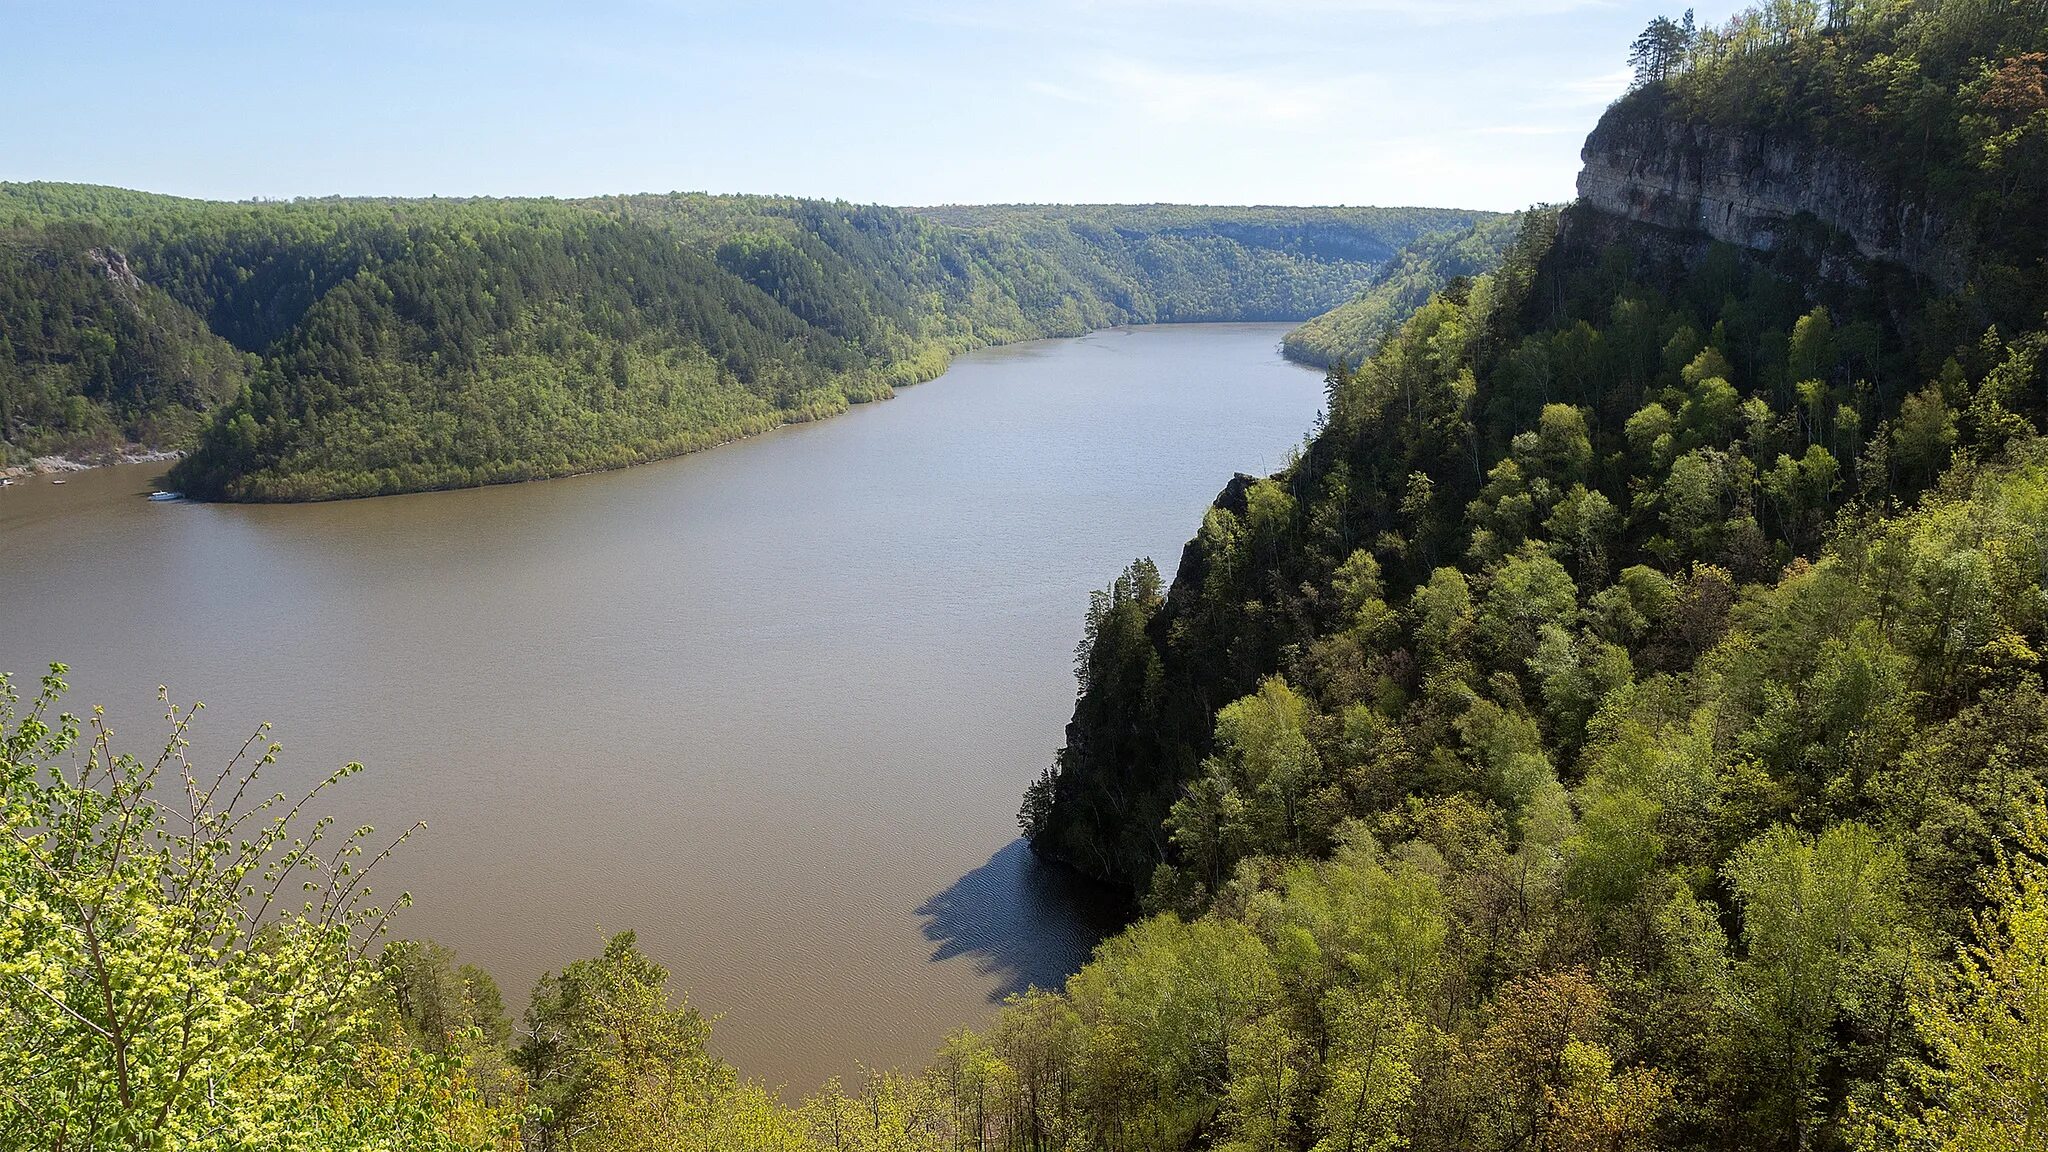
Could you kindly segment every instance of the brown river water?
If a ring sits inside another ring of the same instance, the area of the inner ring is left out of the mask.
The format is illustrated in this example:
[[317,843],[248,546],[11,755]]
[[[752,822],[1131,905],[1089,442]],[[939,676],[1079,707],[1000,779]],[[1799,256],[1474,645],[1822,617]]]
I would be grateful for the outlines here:
[[129,751],[161,744],[155,686],[207,703],[196,748],[216,761],[263,719],[287,748],[274,787],[301,788],[347,760],[365,764],[327,807],[346,825],[429,826],[376,872],[379,894],[412,893],[396,933],[438,939],[496,974],[515,1017],[539,973],[598,950],[605,933],[629,927],[699,1009],[720,1017],[713,1046],[748,1074],[801,1091],[861,1066],[921,1066],[948,1031],[985,1022],[1006,993],[1059,983],[1084,960],[1104,927],[1099,899],[1035,860],[1015,836],[1018,796],[1058,747],[1073,698],[1072,658],[1089,592],[1141,554],[1168,571],[1230,473],[1280,468],[1321,405],[1320,377],[1279,359],[1280,324],[1146,327],[981,351],[894,400],[672,461],[568,480],[313,505],[236,506],[147,502],[163,465],[129,465],[0,489],[0,667],[26,688],[49,660],[71,664],[72,710],[102,701]]

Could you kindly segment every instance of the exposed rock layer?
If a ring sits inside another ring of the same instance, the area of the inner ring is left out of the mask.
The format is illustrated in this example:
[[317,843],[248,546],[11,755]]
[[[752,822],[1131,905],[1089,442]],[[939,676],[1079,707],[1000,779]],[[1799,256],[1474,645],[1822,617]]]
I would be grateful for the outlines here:
[[1655,94],[1644,93],[1613,107],[1586,140],[1577,189],[1582,204],[1613,216],[1666,229],[1697,232],[1753,251],[1776,251],[1809,220],[1850,242],[1861,257],[1898,264],[1951,290],[1961,285],[1964,273],[1948,226],[1939,218],[1877,179],[1865,166],[1821,147],[1756,130],[1732,130],[1686,119]]

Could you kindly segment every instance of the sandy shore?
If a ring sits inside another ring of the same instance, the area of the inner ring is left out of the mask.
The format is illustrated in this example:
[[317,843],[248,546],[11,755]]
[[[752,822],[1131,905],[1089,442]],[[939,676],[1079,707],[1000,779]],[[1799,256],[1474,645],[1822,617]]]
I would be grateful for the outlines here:
[[57,455],[35,457],[28,464],[0,468],[0,478],[16,478],[45,474],[78,472],[105,466],[169,461],[179,459],[183,453],[171,450],[157,450],[138,445],[131,445],[118,451],[79,458]]

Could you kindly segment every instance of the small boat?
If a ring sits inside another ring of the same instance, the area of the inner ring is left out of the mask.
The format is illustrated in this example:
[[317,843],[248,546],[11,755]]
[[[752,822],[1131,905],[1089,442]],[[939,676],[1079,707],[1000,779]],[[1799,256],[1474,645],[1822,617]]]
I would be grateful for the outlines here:
[[63,479],[54,479],[50,482],[54,485],[62,485],[68,482]]
[[158,490],[149,494],[148,499],[154,502],[165,502],[179,500],[181,493]]

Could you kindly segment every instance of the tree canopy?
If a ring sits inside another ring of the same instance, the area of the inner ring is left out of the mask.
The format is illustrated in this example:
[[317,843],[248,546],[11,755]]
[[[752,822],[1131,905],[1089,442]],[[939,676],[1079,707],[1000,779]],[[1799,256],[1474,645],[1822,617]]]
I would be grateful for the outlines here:
[[76,185],[0,184],[0,454],[103,450],[126,440],[193,450],[171,482],[193,497],[256,500],[311,499],[490,483],[614,467],[700,448],[776,425],[826,416],[940,373],[951,355],[979,345],[1154,321],[1304,319],[1335,304],[1415,234],[1470,222],[1476,214],[1434,209],[1192,209],[1173,207],[911,211],[789,198],[680,195],[558,200],[321,200],[226,205]]

